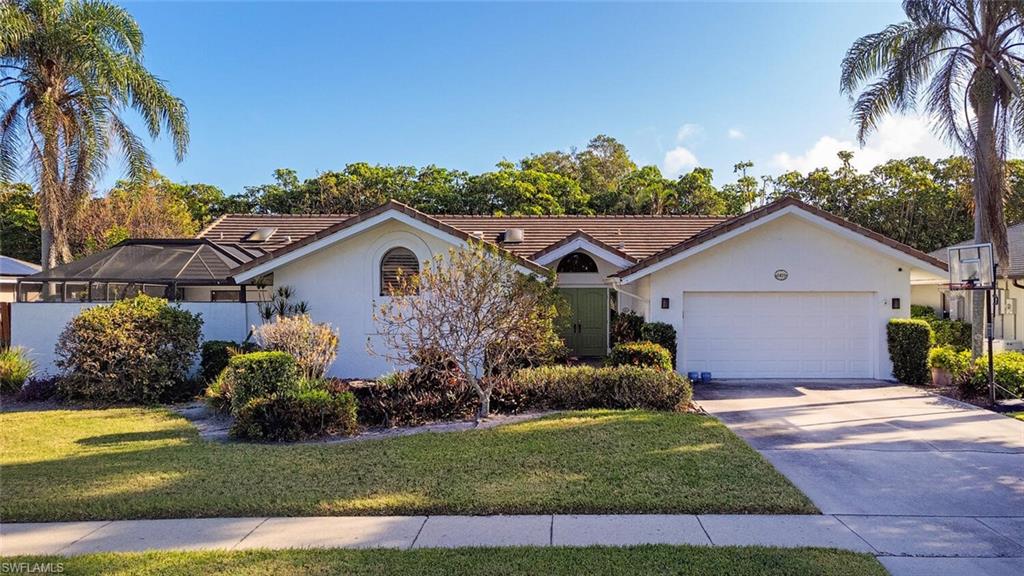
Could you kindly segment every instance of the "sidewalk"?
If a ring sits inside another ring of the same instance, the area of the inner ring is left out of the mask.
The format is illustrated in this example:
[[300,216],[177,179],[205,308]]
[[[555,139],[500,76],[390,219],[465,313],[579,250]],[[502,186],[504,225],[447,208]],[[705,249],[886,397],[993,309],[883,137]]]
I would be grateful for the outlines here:
[[785,547],[831,547],[877,555],[894,574],[938,574],[947,573],[1024,574],[1024,517],[972,517],[816,515],[796,516],[768,515],[526,515],[522,516],[470,516],[229,518],[0,524],[0,555],[49,554],[73,555],[95,552],[116,551],[336,547],[379,547],[405,549],[439,547],[490,546],[563,546],[663,544],[780,546]]

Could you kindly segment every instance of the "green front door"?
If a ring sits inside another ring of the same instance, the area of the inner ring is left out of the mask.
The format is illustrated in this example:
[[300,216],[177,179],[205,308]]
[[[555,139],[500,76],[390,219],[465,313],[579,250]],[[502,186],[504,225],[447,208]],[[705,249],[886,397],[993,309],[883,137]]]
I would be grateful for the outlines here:
[[563,333],[566,344],[574,356],[603,356],[607,354],[608,320],[608,294],[606,288],[561,288],[560,293],[568,300],[571,316]]

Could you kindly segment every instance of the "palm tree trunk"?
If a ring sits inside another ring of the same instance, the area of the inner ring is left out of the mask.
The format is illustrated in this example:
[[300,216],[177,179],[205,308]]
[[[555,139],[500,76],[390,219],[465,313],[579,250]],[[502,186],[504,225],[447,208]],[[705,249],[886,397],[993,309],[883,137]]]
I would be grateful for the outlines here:
[[[975,210],[974,217],[974,242],[979,243],[992,242],[997,262],[1005,268],[1008,262],[1004,216],[1003,217],[1002,170],[1001,161],[997,150],[995,130],[995,84],[998,80],[995,71],[985,66],[979,72],[972,89],[976,119],[976,135],[973,190]],[[972,357],[979,357],[984,349],[985,323],[985,299],[981,293],[972,294]]]

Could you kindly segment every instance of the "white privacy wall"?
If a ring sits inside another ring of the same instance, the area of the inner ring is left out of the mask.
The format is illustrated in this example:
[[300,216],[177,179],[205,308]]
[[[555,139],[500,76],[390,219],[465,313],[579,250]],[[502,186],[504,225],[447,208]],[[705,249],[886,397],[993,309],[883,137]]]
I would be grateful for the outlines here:
[[[872,295],[876,342],[874,348],[874,378],[892,378],[886,339],[886,323],[892,317],[909,317],[911,299],[910,286],[910,266],[795,215],[787,214],[651,274],[647,285],[636,286],[637,291],[650,298],[648,319],[673,324],[679,334],[678,343],[682,344],[687,321],[681,316],[686,292],[865,292]],[[788,278],[783,281],[775,280],[776,270],[787,270]],[[901,298],[901,310],[891,310],[891,298]],[[670,298],[668,309],[662,309],[660,304],[663,297]]]
[[[11,324],[12,345],[26,347],[37,364],[37,371],[41,374],[56,374],[58,371],[54,363],[56,359],[55,347],[59,336],[68,322],[82,310],[102,303],[12,303]],[[181,308],[202,315],[202,340],[222,340],[241,341],[245,339],[252,325],[261,322],[256,303],[215,302],[181,302]]]

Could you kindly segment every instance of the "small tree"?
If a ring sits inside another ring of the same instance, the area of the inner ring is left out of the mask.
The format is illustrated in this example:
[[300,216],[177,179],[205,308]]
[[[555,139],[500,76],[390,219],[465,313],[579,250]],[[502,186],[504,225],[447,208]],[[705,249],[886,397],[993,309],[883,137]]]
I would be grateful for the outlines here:
[[421,272],[413,276],[400,276],[388,290],[388,298],[375,307],[374,319],[382,344],[381,349],[370,348],[371,353],[405,365],[413,365],[425,354],[441,354],[451,359],[450,363],[437,363],[439,370],[447,371],[474,389],[479,398],[478,421],[490,413],[490,399],[495,380],[508,375],[514,369],[548,355],[563,345],[555,328],[560,299],[554,291],[553,278],[540,279],[518,272],[516,263],[508,256],[482,244],[475,244],[463,249],[453,249],[425,263]]

